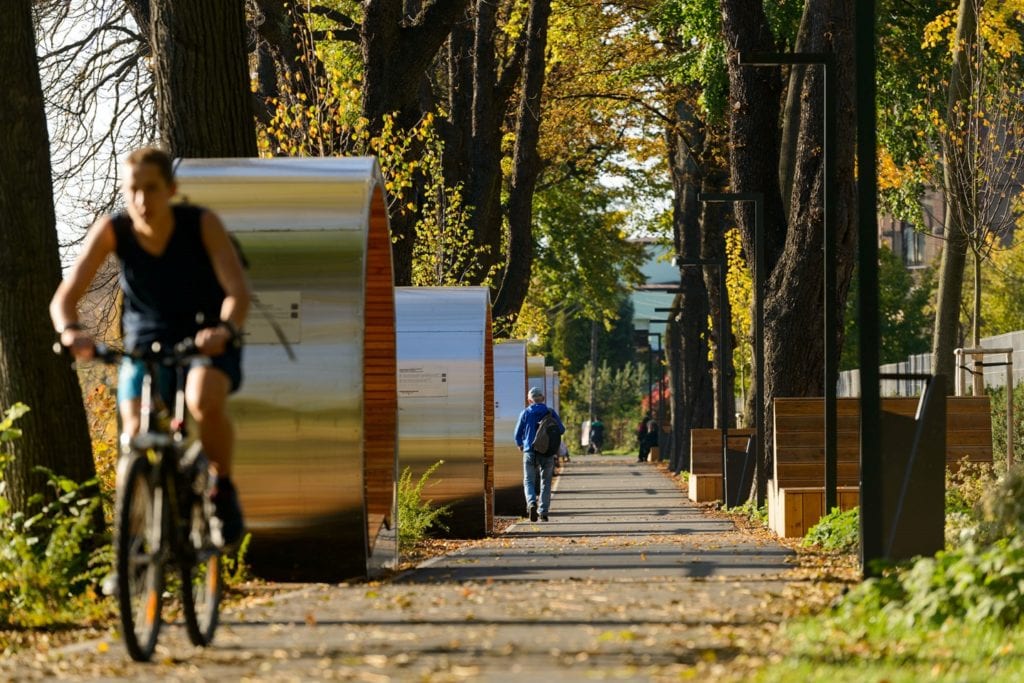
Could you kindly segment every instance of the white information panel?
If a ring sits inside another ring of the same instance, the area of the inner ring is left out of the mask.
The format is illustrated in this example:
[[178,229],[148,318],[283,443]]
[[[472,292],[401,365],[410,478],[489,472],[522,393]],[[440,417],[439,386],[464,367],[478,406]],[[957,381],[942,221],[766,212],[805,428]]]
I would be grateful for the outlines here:
[[448,367],[444,365],[430,364],[405,365],[400,362],[398,366],[398,393],[399,397],[435,398],[448,396]]
[[282,337],[290,344],[301,344],[302,311],[300,291],[264,291],[252,293],[252,302],[245,326],[244,342],[248,344],[282,344]]

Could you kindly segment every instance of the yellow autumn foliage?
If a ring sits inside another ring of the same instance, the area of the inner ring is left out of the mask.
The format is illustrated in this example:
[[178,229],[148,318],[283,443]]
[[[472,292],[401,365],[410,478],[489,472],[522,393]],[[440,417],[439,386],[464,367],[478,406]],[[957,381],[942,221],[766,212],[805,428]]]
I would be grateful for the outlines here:
[[[983,43],[989,51],[1003,59],[1008,59],[1022,52],[1022,41],[1019,26],[1020,17],[1024,14],[1024,0],[1000,0],[994,1],[984,2],[979,15],[978,31]],[[940,14],[926,26],[923,44],[926,48],[947,45],[951,54],[960,48],[956,43],[957,9],[950,9]]]

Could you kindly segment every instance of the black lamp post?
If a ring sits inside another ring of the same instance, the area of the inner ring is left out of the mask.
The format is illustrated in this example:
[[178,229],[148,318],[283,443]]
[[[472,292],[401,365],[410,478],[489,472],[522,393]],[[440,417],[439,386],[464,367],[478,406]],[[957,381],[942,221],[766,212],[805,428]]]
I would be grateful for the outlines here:
[[855,81],[857,106],[858,230],[859,304],[858,314],[859,362],[861,377],[860,469],[860,508],[862,573],[866,579],[874,573],[874,560],[883,558],[882,475],[880,420],[878,279],[876,87],[875,0],[859,0],[855,5]]
[[838,365],[836,292],[835,197],[836,193],[835,158],[836,101],[833,80],[835,69],[835,55],[830,53],[740,53],[738,63],[745,66],[822,65],[824,72],[824,107],[823,183],[824,227],[824,308],[823,313],[824,333],[825,419],[824,431],[825,447],[825,507],[828,512],[837,505],[837,391],[836,384]]

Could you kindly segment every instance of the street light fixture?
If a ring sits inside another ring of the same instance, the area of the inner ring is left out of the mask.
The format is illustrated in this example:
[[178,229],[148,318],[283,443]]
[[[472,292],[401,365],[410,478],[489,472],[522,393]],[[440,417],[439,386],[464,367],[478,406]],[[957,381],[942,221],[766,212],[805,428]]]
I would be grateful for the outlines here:
[[823,238],[824,260],[824,308],[823,313],[824,341],[825,411],[824,440],[825,468],[825,509],[830,512],[837,504],[837,376],[838,366],[836,294],[837,290],[835,228],[836,206],[835,149],[836,103],[833,80],[836,66],[835,55],[831,53],[756,53],[739,53],[738,65],[745,66],[822,65],[824,72],[824,115],[823,176],[824,234]]

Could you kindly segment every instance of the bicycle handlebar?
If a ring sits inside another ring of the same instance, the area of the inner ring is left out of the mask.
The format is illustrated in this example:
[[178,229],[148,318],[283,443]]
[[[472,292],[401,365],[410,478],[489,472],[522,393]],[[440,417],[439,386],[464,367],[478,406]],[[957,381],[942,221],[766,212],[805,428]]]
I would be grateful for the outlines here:
[[[111,347],[103,343],[93,342],[94,354],[94,359],[107,364],[118,364],[125,356],[136,360],[151,361],[170,367],[189,365],[197,357],[206,357],[199,350],[192,338],[186,338],[175,345],[169,350],[164,350],[159,342],[153,342],[149,349],[139,348],[129,352]],[[54,353],[64,356],[71,356],[70,349],[57,341],[53,346]]]

